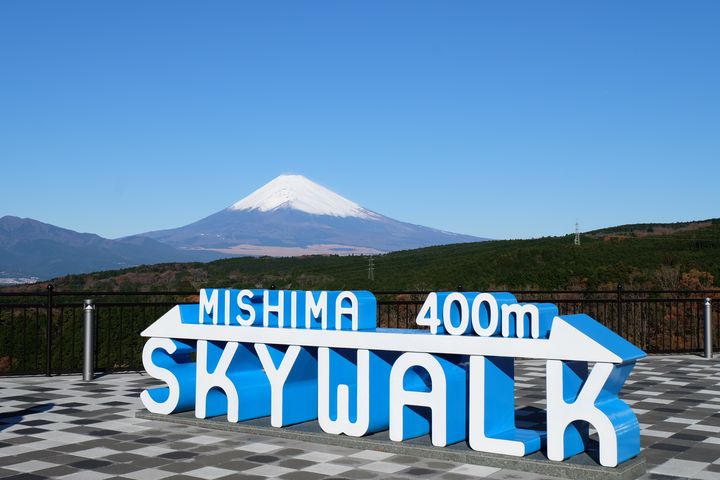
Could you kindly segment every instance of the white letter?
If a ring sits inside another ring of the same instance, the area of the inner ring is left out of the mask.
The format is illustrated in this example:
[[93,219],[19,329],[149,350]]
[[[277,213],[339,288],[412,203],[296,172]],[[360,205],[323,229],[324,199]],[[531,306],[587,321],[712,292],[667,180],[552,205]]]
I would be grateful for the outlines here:
[[297,328],[297,291],[291,291],[290,296],[290,306],[291,310],[290,314],[291,316],[290,323],[291,328]]
[[[271,425],[275,427],[283,427],[283,391],[284,385],[297,358],[301,350],[300,346],[289,346],[281,362],[279,367],[276,368],[268,350],[267,344],[255,344],[255,349],[263,366],[271,387]],[[303,399],[298,398],[297,401],[302,403]]]
[[523,456],[540,449],[541,443],[540,435],[533,431],[515,428],[514,393],[514,359],[508,358],[470,356],[469,409],[469,444],[472,450],[518,456]]
[[440,323],[437,312],[438,308],[437,303],[437,293],[431,291],[428,295],[416,318],[416,324],[419,326],[424,326],[429,327],[431,334],[437,334]]
[[[480,336],[493,336],[497,330],[498,322],[498,307],[496,299],[491,294],[485,293],[481,293],[473,300],[471,312],[471,316],[474,332]],[[481,315],[480,308],[484,302],[488,308],[488,326],[484,328],[481,324]]]
[[530,320],[531,334],[532,338],[539,338],[540,334],[540,314],[537,306],[533,304],[512,304],[510,305],[504,304],[501,309],[502,313],[502,337],[508,337],[511,335],[510,324],[510,316],[515,315],[515,337],[520,338],[525,338],[525,333],[524,329],[525,321],[525,316],[528,315]]
[[148,374],[152,377],[163,381],[167,384],[169,389],[168,398],[163,402],[157,402],[153,400],[148,391],[144,390],[140,396],[143,404],[147,410],[153,413],[164,414],[169,414],[173,412],[178,405],[180,394],[180,386],[177,377],[169,370],[155,365],[152,360],[152,354],[155,349],[163,349],[171,355],[176,351],[176,346],[172,340],[167,338],[149,338],[144,347],[142,355],[143,365]]
[[231,293],[229,289],[225,289],[224,302],[224,311],[225,315],[224,316],[224,324],[229,326],[230,322],[230,297]]
[[305,323],[305,328],[311,328],[311,318],[321,319],[322,329],[327,329],[327,292],[325,291],[321,292],[317,301],[314,300],[313,292],[307,290],[306,295],[306,306],[305,310],[306,314]]
[[200,289],[200,298],[199,321],[200,325],[204,323],[204,314],[206,313],[212,317],[213,324],[217,324],[218,310],[218,290],[213,290],[210,299],[207,298],[207,289]]
[[[431,354],[411,352],[402,354],[393,365],[390,377],[390,419],[389,438],[394,441],[399,441],[421,435],[416,426],[405,426],[403,411],[406,405],[429,407],[431,411],[431,420],[432,444],[436,446],[446,446],[446,381],[445,374],[441,365]],[[404,389],[404,379],[406,372],[416,366],[424,368],[430,376],[432,388],[431,392],[409,391]],[[404,435],[406,430],[409,430],[408,436]]]
[[207,371],[208,344],[208,340],[197,340],[197,368],[196,391],[196,405],[195,416],[198,418],[206,418],[206,414],[207,410],[206,406],[207,396],[211,389],[215,388],[219,388],[223,390],[227,398],[227,417],[229,422],[238,422],[239,408],[239,400],[237,391],[233,383],[227,376],[227,371],[238,348],[238,342],[227,342],[227,343],[212,374]]
[[[443,317],[445,330],[451,335],[462,335],[466,333],[468,329],[469,318],[468,305],[467,299],[462,293],[455,292],[448,295],[445,299],[443,307]],[[460,322],[458,326],[455,326],[452,321],[453,304],[458,302],[459,308],[459,312]]]
[[282,327],[284,323],[284,290],[277,291],[277,298],[278,302],[277,305],[271,305],[269,302],[269,295],[270,291],[265,290],[263,296],[264,307],[263,310],[263,326],[268,328],[269,324],[269,314],[272,312],[276,313],[278,320],[278,326]]
[[349,403],[349,386],[345,384],[338,384],[337,389],[336,407],[337,417],[335,421],[330,418],[330,352],[328,347],[318,347],[318,421],[323,431],[332,434],[339,434],[343,433],[349,436],[360,437],[366,434],[369,428],[370,406],[369,397],[370,393],[369,376],[369,350],[357,350],[356,419],[354,423],[350,421]]
[[[355,331],[358,330],[358,303],[356,295],[350,291],[343,291],[338,296],[336,300],[336,306],[335,329],[338,330],[342,329],[342,324],[343,315],[350,315],[351,323],[351,329]],[[349,307],[343,306],[343,301],[347,299],[351,302]]]
[[[586,421],[596,429],[599,443],[600,462],[602,466],[615,467],[620,462],[638,454],[640,450],[640,442],[639,425],[633,411],[616,396],[634,364],[617,365],[597,362],[584,380],[587,365],[583,362],[565,362],[557,360],[547,360],[547,455],[549,459],[560,461],[585,449],[582,440],[583,433],[570,424],[576,421]],[[568,402],[565,398],[571,398],[577,392],[576,400]],[[566,428],[575,430],[566,432]],[[619,455],[618,446],[622,446]]]
[[237,304],[241,311],[242,312],[248,314],[248,318],[244,319],[240,314],[236,316],[236,319],[240,325],[245,326],[249,326],[253,325],[256,316],[255,311],[249,303],[244,303],[243,300],[245,298],[252,299],[253,295],[252,291],[245,289],[240,291],[237,300]]

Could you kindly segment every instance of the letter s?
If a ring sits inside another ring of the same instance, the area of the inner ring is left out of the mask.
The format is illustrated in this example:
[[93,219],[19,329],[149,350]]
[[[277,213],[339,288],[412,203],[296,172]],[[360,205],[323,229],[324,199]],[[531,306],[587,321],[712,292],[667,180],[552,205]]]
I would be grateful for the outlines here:
[[142,356],[144,368],[149,375],[166,383],[167,387],[152,388],[144,390],[140,396],[142,402],[146,409],[152,413],[167,414],[194,409],[195,385],[195,363],[190,361],[189,354],[194,348],[188,344],[167,338],[150,338],[144,346]]

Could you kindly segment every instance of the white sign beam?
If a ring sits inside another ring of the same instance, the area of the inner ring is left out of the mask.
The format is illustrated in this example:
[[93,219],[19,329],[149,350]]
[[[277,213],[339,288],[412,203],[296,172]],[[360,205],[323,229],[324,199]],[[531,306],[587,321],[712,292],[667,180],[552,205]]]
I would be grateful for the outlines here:
[[223,325],[182,323],[180,307],[176,306],[141,333],[145,337],[242,342],[300,346],[363,349],[379,351],[418,352],[441,354],[476,355],[522,358],[615,363],[624,363],[635,359],[625,359],[576,328],[559,316],[553,320],[550,336],[546,339],[492,337],[435,335],[419,330],[379,329],[375,331],[352,331]]

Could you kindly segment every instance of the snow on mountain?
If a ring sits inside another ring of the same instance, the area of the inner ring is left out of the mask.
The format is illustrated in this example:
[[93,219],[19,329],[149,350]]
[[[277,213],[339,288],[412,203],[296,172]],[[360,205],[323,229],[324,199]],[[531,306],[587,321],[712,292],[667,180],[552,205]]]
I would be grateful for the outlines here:
[[269,212],[281,208],[287,208],[315,215],[327,215],[335,217],[352,217],[368,219],[379,218],[376,214],[301,175],[280,175],[265,185],[231,206],[228,210]]

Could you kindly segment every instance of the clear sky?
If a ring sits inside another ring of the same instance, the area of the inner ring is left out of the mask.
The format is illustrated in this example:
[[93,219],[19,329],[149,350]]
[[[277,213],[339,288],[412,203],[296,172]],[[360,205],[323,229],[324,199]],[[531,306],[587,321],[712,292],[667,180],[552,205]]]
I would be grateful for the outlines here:
[[672,222],[720,216],[720,1],[715,1],[395,1],[196,1],[57,1],[7,0],[0,2],[0,215],[17,215],[112,238],[187,224],[228,206],[281,173],[299,173],[375,211],[400,220],[494,239],[570,234],[578,220],[583,230],[634,222]]

